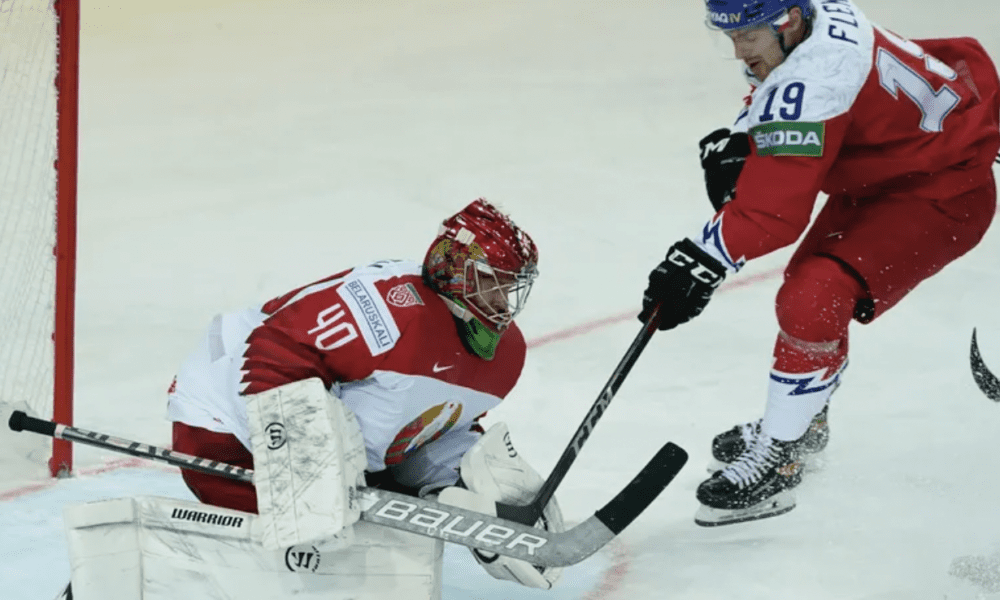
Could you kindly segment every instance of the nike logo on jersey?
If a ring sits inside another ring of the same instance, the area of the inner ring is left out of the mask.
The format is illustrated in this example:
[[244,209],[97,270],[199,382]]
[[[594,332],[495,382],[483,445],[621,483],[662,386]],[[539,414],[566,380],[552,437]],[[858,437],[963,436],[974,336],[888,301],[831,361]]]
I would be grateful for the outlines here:
[[449,369],[454,368],[455,365],[440,366],[440,368],[436,362],[432,368],[432,369],[434,373],[438,373]]

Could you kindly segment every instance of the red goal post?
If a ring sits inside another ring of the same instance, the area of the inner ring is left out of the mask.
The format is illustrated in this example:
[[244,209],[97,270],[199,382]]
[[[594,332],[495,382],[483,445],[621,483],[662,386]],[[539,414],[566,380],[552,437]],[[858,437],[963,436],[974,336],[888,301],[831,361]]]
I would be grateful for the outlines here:
[[[0,0],[0,207],[0,403],[8,405],[24,403],[31,413],[67,424],[73,421],[74,311],[75,294],[80,0]],[[68,475],[72,470],[72,445],[62,440],[54,441],[47,469],[53,476]]]

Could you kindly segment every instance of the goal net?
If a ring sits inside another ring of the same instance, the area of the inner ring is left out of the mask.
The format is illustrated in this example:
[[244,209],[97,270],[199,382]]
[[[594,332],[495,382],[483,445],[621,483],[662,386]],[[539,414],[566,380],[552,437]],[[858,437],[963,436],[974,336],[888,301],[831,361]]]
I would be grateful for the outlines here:
[[[72,423],[73,312],[76,216],[77,80],[78,66],[79,0],[0,0],[0,404],[4,409],[5,451],[30,448],[33,460],[44,462],[52,475],[68,474],[72,466],[70,444],[60,440],[28,441],[10,438],[5,419],[11,409],[21,409],[43,418]],[[30,444],[44,444],[42,453]]]

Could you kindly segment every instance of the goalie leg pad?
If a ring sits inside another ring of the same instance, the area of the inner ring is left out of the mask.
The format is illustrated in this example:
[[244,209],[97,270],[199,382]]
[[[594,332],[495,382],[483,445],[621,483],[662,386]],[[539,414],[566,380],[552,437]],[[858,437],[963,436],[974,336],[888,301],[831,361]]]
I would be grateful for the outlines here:
[[[467,489],[456,487],[444,488],[438,498],[440,502],[496,516],[495,502],[525,505],[532,500],[545,481],[520,455],[514,447],[506,423],[497,423],[463,456],[460,469],[462,483]],[[528,587],[551,589],[561,574],[562,569],[555,567],[542,568],[514,558],[472,550],[474,558],[493,578],[512,581]],[[551,532],[561,532],[565,530],[561,511],[554,496],[543,510],[543,517],[537,526]]]
[[255,469],[254,482],[257,492],[259,519],[254,520],[254,537],[264,548],[274,550],[300,544],[337,540],[343,548],[352,542],[352,526],[360,517],[360,507],[357,501],[357,487],[365,485],[364,472],[367,463],[363,437],[355,415],[337,398],[330,394],[319,378],[310,378],[246,397]]
[[355,543],[344,550],[321,543],[299,545],[279,550],[264,550],[251,536],[257,515],[175,499],[139,496],[68,506],[64,515],[72,574],[73,599],[78,600],[145,600],[210,599],[268,600],[290,598],[301,600],[384,600],[391,597],[412,600],[440,600],[443,541],[362,521],[353,526]]

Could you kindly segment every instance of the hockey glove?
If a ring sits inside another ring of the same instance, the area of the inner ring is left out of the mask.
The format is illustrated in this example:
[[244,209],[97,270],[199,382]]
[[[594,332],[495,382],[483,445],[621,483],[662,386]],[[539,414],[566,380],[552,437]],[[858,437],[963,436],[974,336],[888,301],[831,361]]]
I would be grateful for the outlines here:
[[689,239],[684,239],[671,246],[664,261],[659,264],[649,275],[649,284],[644,293],[643,302],[643,310],[638,319],[645,322],[655,305],[663,304],[660,312],[661,318],[658,326],[659,330],[667,330],[689,321],[701,313],[709,301],[713,292],[725,278],[726,270],[724,266]]
[[716,212],[735,197],[736,184],[750,151],[749,136],[741,132],[733,132],[723,127],[711,133],[699,142],[701,161],[705,179],[707,194]]

